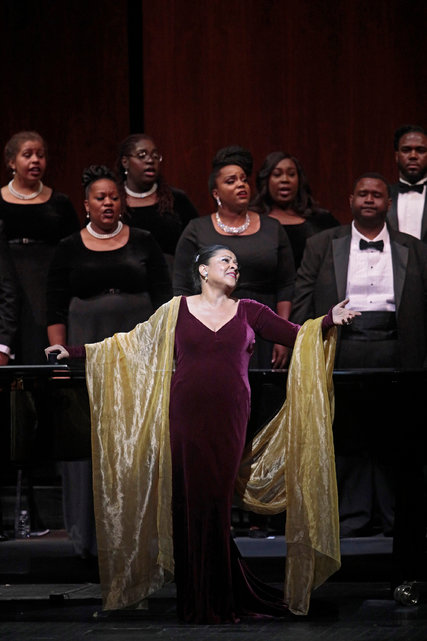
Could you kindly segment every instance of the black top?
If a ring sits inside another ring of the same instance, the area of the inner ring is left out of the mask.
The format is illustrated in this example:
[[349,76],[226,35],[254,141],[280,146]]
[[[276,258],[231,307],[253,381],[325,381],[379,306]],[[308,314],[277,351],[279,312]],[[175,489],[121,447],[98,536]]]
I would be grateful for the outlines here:
[[85,299],[107,292],[112,289],[128,293],[148,292],[155,309],[170,299],[172,293],[168,269],[162,253],[157,243],[149,232],[130,228],[129,242],[121,248],[110,251],[96,251],[88,249],[83,243],[80,233],[76,233],[62,240],[57,249],[49,271],[47,302],[47,319],[48,325],[67,322],[69,304],[72,297]]
[[160,246],[163,252],[174,256],[177,243],[182,232],[190,220],[198,217],[198,213],[194,206],[183,191],[171,188],[173,196],[173,210],[160,214],[158,210],[158,202],[152,205],[137,207],[131,207],[127,206],[128,219],[127,220],[130,226],[150,231]]
[[[277,301],[292,301],[295,275],[293,256],[288,237],[278,221],[266,216],[260,216],[260,229],[253,234],[228,236],[217,232],[212,222],[211,216],[204,216],[189,222],[181,237],[176,250],[173,282],[175,294],[192,295],[193,291],[192,276],[192,262],[196,253],[201,247],[217,244],[228,246],[236,255],[240,266],[240,277],[235,293],[238,298],[247,297],[264,302],[274,309]],[[272,295],[272,304],[264,300],[264,295]]]
[[79,220],[72,204],[68,197],[61,193],[53,191],[49,200],[43,203],[30,204],[10,203],[3,199],[0,191],[0,218],[4,223],[3,229],[7,240],[27,238],[44,241],[49,244],[57,244],[61,239],[77,230],[81,227]]
[[3,224],[0,220],[0,344],[9,347],[11,346],[15,335],[18,323],[18,288],[16,276],[12,260],[9,253],[9,248],[5,239],[2,233]]
[[326,229],[338,226],[339,223],[328,210],[318,209],[312,213],[302,222],[294,225],[286,224],[282,225],[288,236],[291,244],[295,262],[296,270],[300,265],[305,247],[306,239]]

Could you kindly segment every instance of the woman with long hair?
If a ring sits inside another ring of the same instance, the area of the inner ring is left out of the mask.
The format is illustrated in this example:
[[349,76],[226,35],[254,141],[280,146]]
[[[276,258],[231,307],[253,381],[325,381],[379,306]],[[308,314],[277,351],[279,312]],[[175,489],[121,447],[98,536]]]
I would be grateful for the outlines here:
[[339,224],[329,211],[320,208],[314,199],[307,178],[299,160],[290,154],[280,151],[276,151],[267,155],[256,177],[257,193],[251,205],[253,209],[261,214],[269,216],[279,221],[289,237],[295,261],[295,267],[299,267],[307,238],[325,229],[336,226]]

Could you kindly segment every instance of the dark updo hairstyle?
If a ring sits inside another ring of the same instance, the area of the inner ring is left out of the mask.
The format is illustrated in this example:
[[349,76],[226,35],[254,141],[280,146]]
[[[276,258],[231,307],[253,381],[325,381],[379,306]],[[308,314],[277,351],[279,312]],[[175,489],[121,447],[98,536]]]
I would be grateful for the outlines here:
[[257,193],[250,208],[259,213],[268,215],[274,205],[269,190],[269,180],[272,173],[278,163],[285,159],[290,159],[295,165],[298,177],[298,191],[293,206],[294,211],[303,217],[307,217],[314,213],[319,209],[312,195],[306,176],[298,159],[290,154],[281,151],[278,151],[268,154],[256,176],[256,181]]
[[10,171],[9,162],[15,158],[19,151],[21,147],[25,142],[35,140],[42,144],[45,152],[45,156],[47,156],[47,146],[45,141],[39,133],[35,131],[22,131],[15,134],[9,139],[4,148],[4,158],[6,166]]
[[[130,135],[120,143],[118,151],[118,157],[116,163],[116,168],[119,179],[123,185],[126,181],[126,176],[125,169],[122,164],[122,157],[132,155],[138,142],[142,140],[149,140],[154,143],[154,139],[149,135],[144,133],[138,133]],[[158,186],[156,191],[158,199],[158,213],[161,215],[167,212],[176,216],[174,209],[174,202],[172,190],[159,171],[156,181]],[[131,213],[127,212],[127,215],[131,217]]]
[[88,197],[89,191],[92,185],[99,180],[111,180],[117,187],[123,210],[124,198],[123,188],[115,173],[111,169],[104,165],[91,165],[84,169],[82,175],[82,186],[83,184],[86,200]]
[[252,155],[249,151],[238,145],[233,145],[221,149],[216,153],[212,161],[212,170],[208,180],[209,193],[211,193],[216,186],[216,179],[221,169],[226,166],[232,165],[236,165],[242,168],[248,178],[251,175],[253,166],[253,160]]
[[192,273],[193,285],[194,293],[201,293],[201,276],[199,270],[200,265],[207,265],[212,257],[219,251],[229,251],[235,254],[229,247],[221,244],[212,245],[200,248],[194,257],[192,264]]

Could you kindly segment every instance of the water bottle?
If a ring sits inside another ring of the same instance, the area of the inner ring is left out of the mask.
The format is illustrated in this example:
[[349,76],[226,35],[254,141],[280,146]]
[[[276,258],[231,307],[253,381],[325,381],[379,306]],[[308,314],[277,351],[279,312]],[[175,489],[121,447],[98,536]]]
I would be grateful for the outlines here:
[[27,510],[21,510],[15,530],[15,538],[22,539],[29,538],[30,534],[30,524],[29,515]]
[[415,606],[419,604],[420,598],[420,591],[419,586],[415,580],[410,582],[405,582],[397,587],[394,591],[394,598],[396,602],[402,605],[409,606]]

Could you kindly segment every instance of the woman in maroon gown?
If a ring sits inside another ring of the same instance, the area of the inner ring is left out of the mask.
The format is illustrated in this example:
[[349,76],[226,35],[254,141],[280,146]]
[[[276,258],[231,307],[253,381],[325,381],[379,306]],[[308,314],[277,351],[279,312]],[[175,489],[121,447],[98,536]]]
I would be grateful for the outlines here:
[[[230,535],[232,497],[243,450],[250,405],[248,366],[257,332],[268,340],[277,340],[289,346],[294,344],[299,327],[281,318],[266,306],[248,299],[237,300],[231,296],[239,276],[239,270],[235,254],[225,246],[219,245],[200,250],[193,263],[194,274],[200,285],[202,293],[181,299],[175,330],[175,354],[176,368],[171,381],[169,413],[172,466],[172,498],[173,542],[179,618],[185,622],[200,623],[236,622],[241,615],[283,615],[288,611],[282,594],[257,580],[246,568]],[[323,329],[350,321],[354,313],[346,310],[343,302],[335,307],[324,320]],[[72,357],[77,354],[74,350],[67,348]],[[54,346],[47,351],[57,348],[68,354],[59,346]]]

